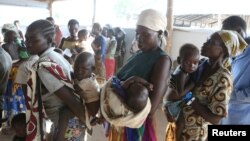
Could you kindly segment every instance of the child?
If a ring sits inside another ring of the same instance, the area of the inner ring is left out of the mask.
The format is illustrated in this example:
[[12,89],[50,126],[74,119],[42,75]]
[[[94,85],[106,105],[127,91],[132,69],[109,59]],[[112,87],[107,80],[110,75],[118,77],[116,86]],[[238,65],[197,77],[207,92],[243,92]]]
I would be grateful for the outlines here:
[[193,87],[194,85],[192,82],[194,81],[190,74],[196,71],[198,67],[199,61],[199,51],[197,47],[195,45],[191,44],[184,44],[180,49],[179,53],[179,57],[177,58],[177,62],[180,64],[173,73],[170,80],[170,84],[166,94],[164,98],[164,110],[168,119],[169,122],[168,127],[172,125],[175,126],[175,135],[176,141],[178,141],[182,130],[184,126],[180,124],[179,124],[181,120],[185,120],[184,119],[181,113],[181,104],[186,103],[186,105],[193,93],[189,92]]
[[8,84],[6,90],[3,94],[3,118],[8,118],[8,122],[3,123],[3,127],[2,129],[3,133],[7,134],[9,133],[11,128],[10,127],[11,120],[10,120],[14,115],[19,113],[24,111],[25,113],[26,109],[23,90],[20,84],[16,84],[15,81],[17,75],[17,71],[19,66],[23,61],[27,59],[28,55],[27,57],[26,47],[22,46],[21,42],[16,42],[19,41],[17,32],[13,30],[5,30],[4,34],[4,38],[5,44],[2,45],[3,49],[7,52],[8,52],[12,59],[12,67],[9,75]]
[[100,93],[100,87],[97,81],[94,73],[95,71],[95,60],[94,55],[91,54],[87,52],[83,52],[78,55],[75,62],[74,69],[75,84],[74,87],[77,93],[83,98],[85,103],[88,110],[89,115],[95,115],[97,112],[100,106],[100,103],[98,102]]
[[25,115],[26,117],[25,113],[20,113],[16,115],[15,115],[11,121],[11,125],[15,132],[15,134],[12,140],[13,141],[25,141],[26,135],[26,119]]
[[20,60],[20,59],[24,59],[28,58],[27,51],[26,54],[22,54],[25,53],[26,49],[25,47],[22,47],[23,43],[18,39],[18,34],[14,31],[10,30],[8,31],[4,34],[4,40],[5,44],[3,44],[3,48],[9,53],[13,61],[16,62]]
[[[93,73],[95,69],[95,59],[93,54],[86,52],[81,52],[77,57],[75,61],[74,70],[74,76],[75,80],[74,81],[76,84],[74,85],[75,91],[76,93],[81,95],[82,91],[88,95],[86,96],[90,96],[88,101],[84,101],[86,102],[86,106],[85,111],[87,108],[87,111],[85,115],[88,120],[88,116],[90,115],[94,115],[94,113],[97,113],[98,109],[95,107],[100,107],[100,102],[98,102],[99,98],[100,87],[95,78],[95,74]],[[60,109],[59,128],[60,129],[57,134],[57,140],[64,140],[64,135],[67,128],[67,124],[68,119],[73,117],[72,113],[66,108]],[[81,84],[86,87],[82,89],[77,85],[78,83]],[[91,129],[90,124],[87,125],[88,129],[89,129]],[[89,134],[91,131],[89,130]]]
[[89,38],[88,37],[88,30],[84,29],[83,29],[79,31],[78,34],[78,41],[79,39],[78,47],[81,48],[81,51],[85,51],[90,53],[93,54],[94,54],[94,52],[91,46],[91,42]]

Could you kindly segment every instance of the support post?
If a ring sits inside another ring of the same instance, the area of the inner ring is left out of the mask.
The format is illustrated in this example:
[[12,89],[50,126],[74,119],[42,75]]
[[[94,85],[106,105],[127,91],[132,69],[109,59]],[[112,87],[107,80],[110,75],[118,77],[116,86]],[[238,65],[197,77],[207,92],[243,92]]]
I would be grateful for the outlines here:
[[168,0],[167,5],[167,28],[168,32],[167,43],[167,47],[166,45],[165,50],[170,56],[171,54],[172,45],[173,35],[173,0]]

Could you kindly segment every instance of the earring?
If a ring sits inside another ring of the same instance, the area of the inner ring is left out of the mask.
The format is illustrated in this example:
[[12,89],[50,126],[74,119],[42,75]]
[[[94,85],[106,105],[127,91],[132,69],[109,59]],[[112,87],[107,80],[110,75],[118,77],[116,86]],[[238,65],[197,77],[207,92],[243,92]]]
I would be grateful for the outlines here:
[[158,35],[159,39],[162,39],[164,37],[162,36],[164,35],[160,34]]

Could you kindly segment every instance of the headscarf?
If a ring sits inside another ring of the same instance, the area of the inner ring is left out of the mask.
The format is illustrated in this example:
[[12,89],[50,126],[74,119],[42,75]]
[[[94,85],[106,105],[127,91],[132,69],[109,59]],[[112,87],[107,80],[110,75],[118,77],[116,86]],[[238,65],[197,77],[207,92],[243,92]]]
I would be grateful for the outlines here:
[[223,41],[228,50],[229,56],[230,57],[234,57],[242,53],[246,47],[247,45],[247,44],[243,38],[242,38],[240,34],[235,31],[226,30],[222,30],[217,32]]
[[162,14],[155,10],[151,9],[147,9],[147,10],[142,11],[139,16],[138,18],[137,25],[140,25],[148,28],[154,31],[160,31],[160,30],[164,32],[165,30],[166,32],[167,21],[166,16],[163,16]]
[[230,69],[231,65],[231,61],[230,61],[232,57],[235,57],[243,52],[247,45],[247,44],[240,34],[235,31],[226,30],[222,30],[217,32],[223,41],[225,45],[227,48],[229,54],[229,58],[224,59],[224,63],[223,61],[224,67],[225,67],[229,69]]
[[2,34],[4,35],[5,32],[3,32],[4,30],[9,31],[9,30],[14,31],[18,34],[18,30],[14,24],[12,24],[6,23],[8,24],[4,24],[2,27]]

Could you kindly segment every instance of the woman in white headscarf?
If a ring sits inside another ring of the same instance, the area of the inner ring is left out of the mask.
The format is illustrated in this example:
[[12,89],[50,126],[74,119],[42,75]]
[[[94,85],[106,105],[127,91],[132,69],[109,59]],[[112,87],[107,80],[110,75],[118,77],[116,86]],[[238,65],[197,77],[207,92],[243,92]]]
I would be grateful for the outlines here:
[[127,79],[132,76],[138,76],[146,80],[154,85],[154,89],[149,95],[150,101],[152,106],[149,114],[145,122],[141,127],[136,129],[134,128],[121,127],[119,128],[112,126],[111,131],[109,135],[109,140],[112,141],[157,141],[154,118],[155,112],[160,103],[167,88],[167,81],[171,67],[171,60],[169,56],[159,47],[161,47],[164,34],[166,31],[166,17],[160,14],[157,10],[148,9],[143,11],[142,11],[138,18],[136,30],[136,37],[140,51],[131,57],[128,61],[120,70],[117,74],[118,78],[123,81]]

